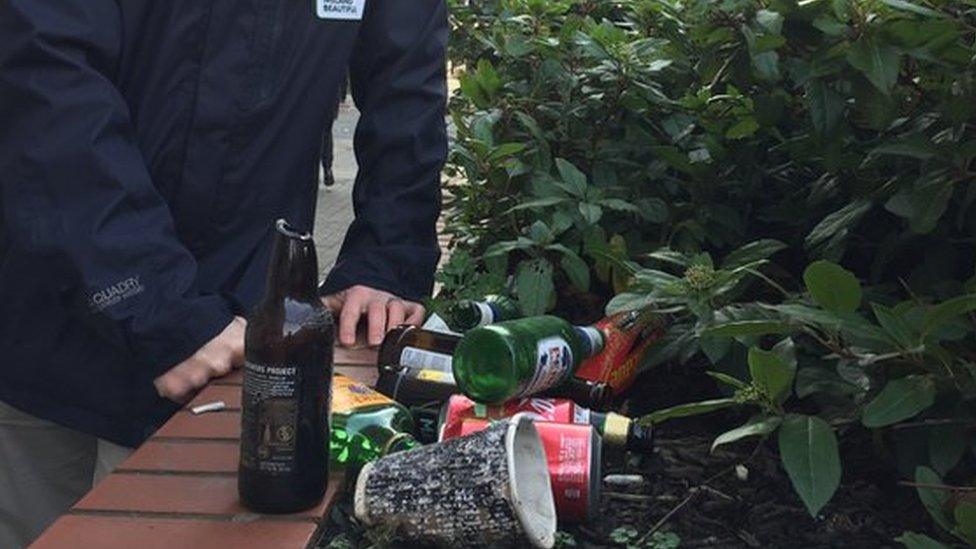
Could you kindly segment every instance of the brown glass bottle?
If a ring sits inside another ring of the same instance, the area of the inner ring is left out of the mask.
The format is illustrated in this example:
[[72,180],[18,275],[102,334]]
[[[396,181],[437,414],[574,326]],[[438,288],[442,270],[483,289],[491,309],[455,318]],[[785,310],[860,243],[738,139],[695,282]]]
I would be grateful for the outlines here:
[[441,371],[452,373],[452,357],[455,348],[460,340],[460,336],[427,330],[414,326],[404,325],[395,328],[386,335],[380,347],[378,355],[378,365],[382,366],[386,365],[407,366],[417,368]]
[[310,234],[297,232],[282,219],[276,225],[265,294],[251,316],[246,329],[241,448],[238,487],[242,502],[252,510],[265,513],[288,513],[310,508],[320,501],[325,492],[328,477],[329,439],[329,399],[333,368],[334,327],[330,314],[316,293],[318,275],[315,249]]

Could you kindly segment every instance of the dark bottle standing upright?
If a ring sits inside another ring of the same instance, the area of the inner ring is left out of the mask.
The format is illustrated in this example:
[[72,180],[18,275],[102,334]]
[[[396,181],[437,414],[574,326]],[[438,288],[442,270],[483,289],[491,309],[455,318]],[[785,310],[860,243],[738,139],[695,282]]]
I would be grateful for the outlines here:
[[331,315],[317,295],[318,270],[314,245],[310,234],[297,232],[282,219],[276,225],[265,296],[253,313],[246,328],[241,447],[238,488],[243,503],[252,510],[265,513],[288,513],[307,509],[318,503],[324,495],[328,478],[330,389],[333,371],[334,328]]

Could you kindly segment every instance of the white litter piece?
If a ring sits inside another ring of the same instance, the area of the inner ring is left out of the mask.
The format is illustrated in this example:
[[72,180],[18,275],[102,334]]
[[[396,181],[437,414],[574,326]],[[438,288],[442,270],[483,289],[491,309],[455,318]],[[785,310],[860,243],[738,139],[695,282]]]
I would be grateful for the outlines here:
[[191,413],[195,415],[199,415],[204,413],[218,411],[223,410],[227,407],[225,401],[217,401],[204,404],[191,408]]

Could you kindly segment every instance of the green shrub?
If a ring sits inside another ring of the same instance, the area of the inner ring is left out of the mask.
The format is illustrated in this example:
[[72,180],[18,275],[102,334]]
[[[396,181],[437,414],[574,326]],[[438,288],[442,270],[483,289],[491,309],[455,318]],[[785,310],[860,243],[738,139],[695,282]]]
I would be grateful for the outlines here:
[[[535,262],[520,279],[527,286],[553,288],[548,304],[576,290],[610,296],[626,277],[611,275],[619,262],[662,246],[685,252],[707,250],[722,253],[759,238],[776,238],[790,247],[782,262],[788,273],[798,273],[808,261],[823,258],[841,262],[872,284],[908,283],[915,292],[946,297],[956,294],[973,271],[976,134],[971,123],[976,103],[973,36],[974,6],[961,1],[922,6],[899,0],[873,2],[834,0],[759,3],[729,0],[719,2],[487,0],[453,5],[452,60],[465,68],[451,110],[458,135],[448,172],[462,176],[449,188],[453,198],[449,228],[457,244],[486,264],[508,261],[508,271],[517,273],[521,261]],[[592,272],[583,273],[582,257]]]
[[[930,487],[958,480],[960,459],[971,447],[976,415],[976,205],[976,4],[971,0],[895,0],[709,1],[455,0],[451,59],[463,71],[450,107],[457,136],[449,161],[449,229],[459,253],[442,275],[446,299],[508,284],[527,313],[573,311],[582,303],[609,303],[610,311],[649,306],[670,312],[676,321],[666,339],[647,356],[647,368],[663,362],[705,362],[728,392],[704,403],[690,403],[652,413],[644,421],[658,422],[727,407],[747,407],[756,413],[748,423],[715,439],[718,446],[749,436],[777,436],[784,467],[811,514],[816,514],[832,496],[842,476],[837,436],[872,428],[907,467],[936,523],[963,540],[976,541],[976,508],[948,491]],[[899,540],[913,548],[935,541],[908,532]]]

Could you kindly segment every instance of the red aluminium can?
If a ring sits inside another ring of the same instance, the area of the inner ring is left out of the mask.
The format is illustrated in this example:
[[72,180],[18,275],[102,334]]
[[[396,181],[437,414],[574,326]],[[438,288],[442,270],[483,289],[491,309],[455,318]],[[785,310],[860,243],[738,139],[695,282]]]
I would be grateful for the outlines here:
[[[599,505],[602,474],[602,446],[601,439],[595,428],[589,425],[564,424],[536,421],[535,425],[542,441],[546,455],[550,478],[558,519],[567,523],[584,523],[593,520]],[[489,420],[477,418],[469,418],[462,421],[455,435],[444,437],[463,436],[481,430],[488,426]]]
[[467,419],[498,419],[512,416],[518,413],[527,413],[537,420],[556,423],[588,425],[590,421],[590,411],[566,399],[531,397],[513,400],[499,405],[486,405],[475,402],[463,395],[452,395],[442,409],[440,420],[440,440],[457,437],[462,422]]

